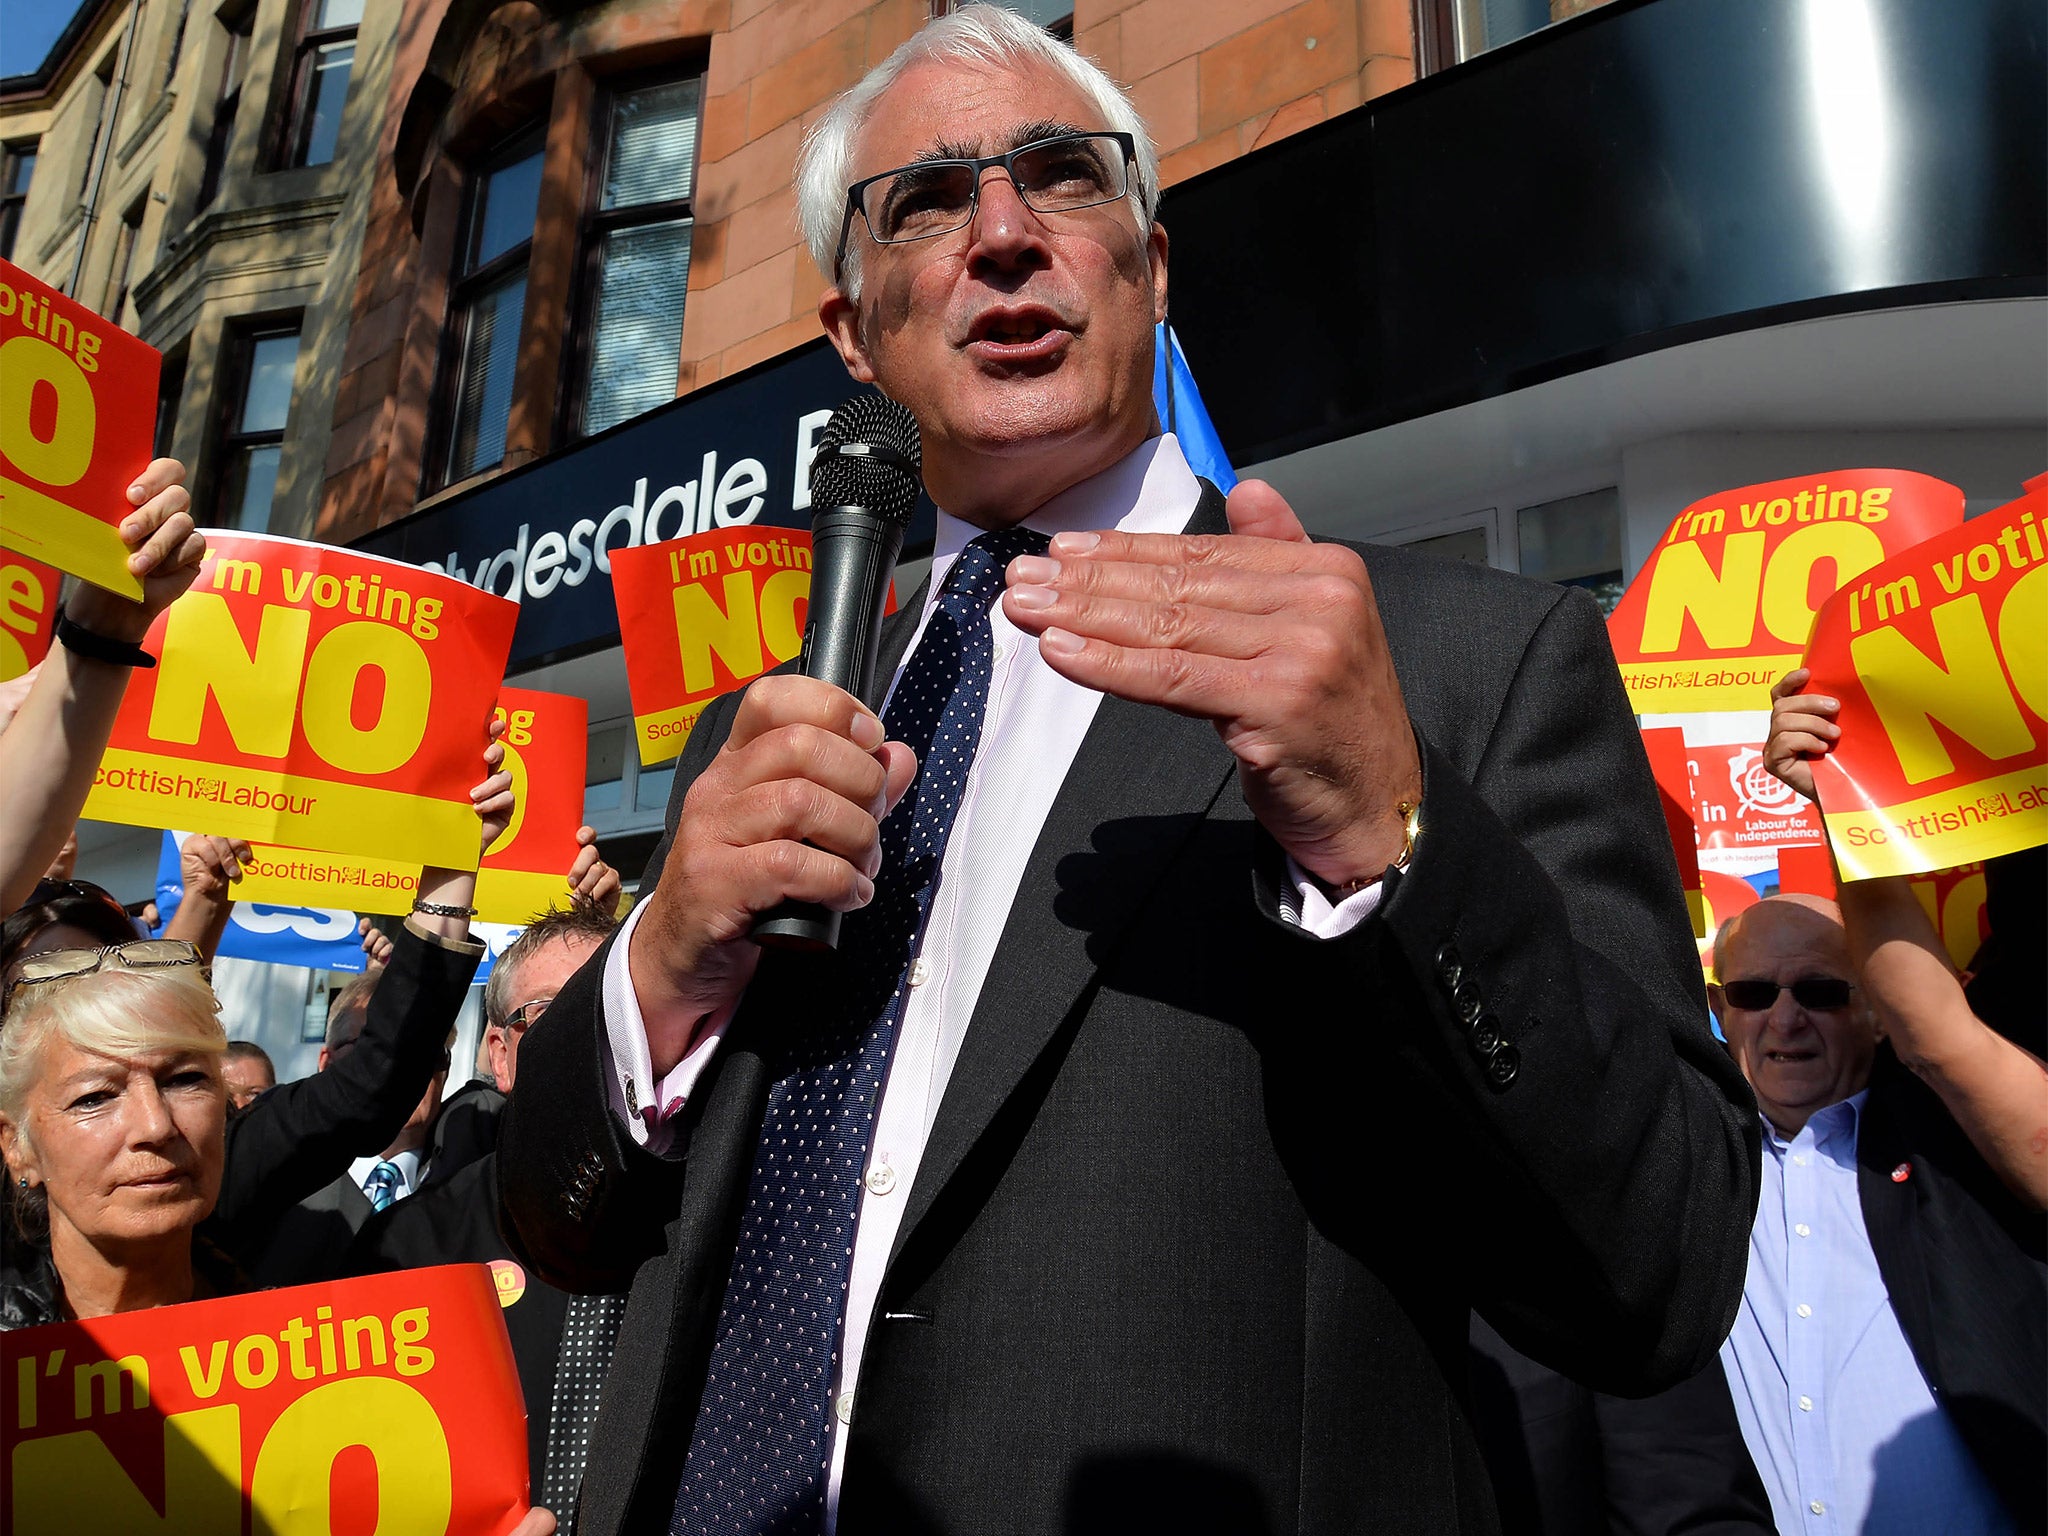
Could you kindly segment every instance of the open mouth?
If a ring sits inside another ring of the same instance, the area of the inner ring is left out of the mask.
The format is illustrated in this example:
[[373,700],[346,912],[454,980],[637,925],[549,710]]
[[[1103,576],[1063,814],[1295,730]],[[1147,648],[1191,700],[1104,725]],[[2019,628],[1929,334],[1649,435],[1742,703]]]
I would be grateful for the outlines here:
[[1767,1061],[1782,1064],[1800,1064],[1818,1059],[1819,1052],[1811,1050],[1767,1050],[1764,1054]]
[[992,310],[981,315],[969,330],[968,349],[998,360],[1023,361],[1052,355],[1073,335],[1056,312],[1037,306]]

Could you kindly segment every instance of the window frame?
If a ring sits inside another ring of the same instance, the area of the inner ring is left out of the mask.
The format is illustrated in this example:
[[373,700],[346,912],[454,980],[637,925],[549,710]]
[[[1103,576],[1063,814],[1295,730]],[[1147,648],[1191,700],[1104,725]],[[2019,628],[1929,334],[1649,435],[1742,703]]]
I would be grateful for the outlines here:
[[217,18],[227,40],[222,57],[202,171],[194,205],[195,214],[209,208],[217,197],[224,179],[227,158],[248,77],[248,58],[253,32],[254,6],[234,15],[221,14]]
[[[706,96],[706,69],[702,59],[693,59],[687,67],[633,72],[601,79],[591,113],[591,127],[570,288],[563,379],[552,437],[557,447],[578,443],[597,434],[584,430],[596,339],[597,304],[601,296],[603,254],[608,238],[618,231],[687,219],[692,229],[692,261],[695,256],[695,203],[702,163],[702,133]],[[614,114],[619,97],[647,89],[693,80],[698,81],[697,128],[692,144],[689,197],[603,210],[603,184],[609,169]]]
[[[313,63],[322,48],[345,41],[358,42],[361,22],[317,30],[313,24],[323,0],[301,0],[297,14],[290,82],[273,157],[274,170],[313,168],[303,157],[308,149],[314,122],[311,105],[314,78]],[[355,65],[351,61],[349,90],[344,92],[343,109],[355,82]],[[333,164],[332,158],[318,165]]]
[[142,225],[147,213],[150,188],[146,184],[142,191],[121,214],[116,234],[116,250],[109,269],[108,288],[112,301],[104,317],[117,327],[121,327],[130,294],[130,281],[137,247],[140,243]]
[[287,436],[296,395],[295,386],[288,401],[285,422],[279,428],[244,432],[239,425],[253,378],[254,353],[258,342],[287,335],[294,336],[303,346],[305,318],[299,312],[250,318],[234,322],[225,339],[230,387],[222,391],[216,405],[214,468],[208,501],[214,511],[211,526],[245,532],[267,532],[269,517],[265,529],[242,529],[237,508],[229,509],[224,500],[229,483],[228,467],[243,452],[266,446],[281,445]]
[[[535,240],[533,234],[472,270],[463,270],[476,235],[476,221],[482,212],[478,195],[488,178],[536,153],[540,155],[544,197],[549,119],[543,114],[499,139],[491,149],[475,158],[465,170],[457,221],[454,271],[450,274],[439,343],[420,484],[421,496],[436,494],[473,477],[503,467],[504,454],[493,464],[476,464],[457,476],[449,459],[455,446],[456,414],[468,337],[470,307],[475,297],[518,269],[529,273],[527,300],[532,298],[530,275]],[[518,349],[515,341],[513,399],[516,404]],[[520,331],[524,332],[526,304],[521,304]]]
[[[40,156],[40,137],[0,142],[0,259],[11,259],[25,210],[25,204]],[[15,180],[24,158],[30,163],[29,180],[16,188]]]

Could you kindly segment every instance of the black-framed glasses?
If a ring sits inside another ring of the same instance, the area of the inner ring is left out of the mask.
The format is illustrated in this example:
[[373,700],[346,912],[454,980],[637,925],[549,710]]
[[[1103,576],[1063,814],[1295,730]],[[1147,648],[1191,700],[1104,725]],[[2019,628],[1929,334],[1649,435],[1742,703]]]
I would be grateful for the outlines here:
[[1848,1007],[1853,989],[1849,981],[1831,977],[1807,977],[1785,985],[1766,979],[1743,979],[1726,982],[1721,989],[1730,1006],[1746,1011],[1766,1011],[1774,1006],[1781,991],[1789,990],[1800,1007],[1812,1012],[1835,1011]]
[[7,985],[4,995],[0,995],[0,1014],[4,1014],[22,988],[74,979],[93,974],[111,966],[138,971],[204,964],[199,949],[188,941],[173,939],[140,939],[126,943],[95,949],[65,949],[46,952],[19,962],[19,974]]
[[1121,131],[1067,133],[1034,141],[1001,154],[977,158],[923,160],[866,178],[850,186],[834,264],[834,278],[842,271],[853,219],[858,213],[876,243],[891,244],[938,237],[968,226],[976,212],[984,171],[1001,165],[1026,207],[1039,214],[1064,213],[1118,201],[1128,194],[1136,149],[1133,135]]

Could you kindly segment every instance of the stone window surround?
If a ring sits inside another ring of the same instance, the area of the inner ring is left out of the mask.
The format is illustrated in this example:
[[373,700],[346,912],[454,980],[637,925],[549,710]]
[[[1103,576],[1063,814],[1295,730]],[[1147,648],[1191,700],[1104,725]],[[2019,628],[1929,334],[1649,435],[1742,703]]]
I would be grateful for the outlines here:
[[[643,84],[658,74],[681,75],[706,68],[710,38],[692,35],[601,54],[577,54],[567,47],[530,44],[503,58],[482,83],[467,77],[451,99],[425,155],[410,200],[419,246],[418,277],[406,326],[380,523],[427,506],[542,456],[565,441],[560,404],[573,351],[564,321],[581,295],[582,239],[603,94],[615,84]],[[537,122],[546,124],[539,214],[529,257],[526,300],[504,457],[499,464],[423,496],[428,458],[444,413],[446,339],[468,164]]]

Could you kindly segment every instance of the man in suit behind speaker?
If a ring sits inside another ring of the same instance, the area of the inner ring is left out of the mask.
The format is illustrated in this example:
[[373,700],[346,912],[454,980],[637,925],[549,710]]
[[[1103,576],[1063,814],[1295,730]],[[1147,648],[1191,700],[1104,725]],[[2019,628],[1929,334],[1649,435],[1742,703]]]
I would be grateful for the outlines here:
[[[1698,967],[1651,782],[1596,608],[1583,594],[1387,549],[1312,542],[1272,488],[1249,482],[1226,498],[1194,476],[1150,405],[1153,335],[1168,295],[1155,154],[1131,105],[1097,69],[1017,16],[977,4],[930,24],[829,111],[807,145],[797,182],[808,242],[830,281],[819,316],[850,371],[915,414],[939,525],[930,581],[884,629],[881,711],[817,681],[775,674],[709,708],[691,737],[639,907],[529,1034],[500,1145],[504,1220],[538,1272],[572,1289],[632,1288],[583,1488],[587,1532],[1490,1531],[1495,1517],[1464,1409],[1466,1318],[1474,1307],[1521,1350],[1608,1390],[1652,1391],[1711,1362],[1740,1297],[1758,1154],[1749,1092],[1707,1031]],[[766,951],[747,936],[754,917],[790,897],[848,913],[837,953]]]

